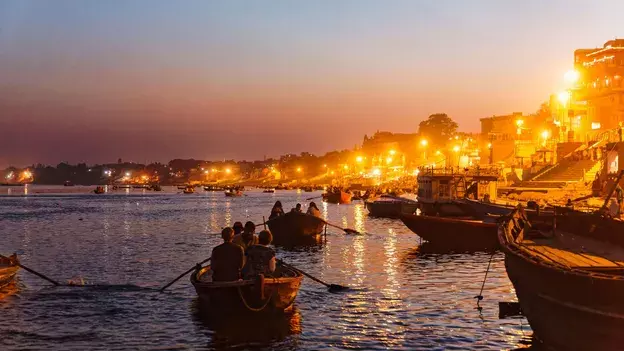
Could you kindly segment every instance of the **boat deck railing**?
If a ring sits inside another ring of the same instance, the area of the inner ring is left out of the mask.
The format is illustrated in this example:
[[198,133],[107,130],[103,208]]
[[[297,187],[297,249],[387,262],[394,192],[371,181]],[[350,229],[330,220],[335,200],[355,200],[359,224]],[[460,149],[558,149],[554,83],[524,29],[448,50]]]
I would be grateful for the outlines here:
[[478,166],[476,167],[467,168],[453,167],[421,167],[419,170],[419,176],[439,176],[462,177],[494,177],[498,178],[501,174],[501,169],[496,166],[488,166],[484,167]]

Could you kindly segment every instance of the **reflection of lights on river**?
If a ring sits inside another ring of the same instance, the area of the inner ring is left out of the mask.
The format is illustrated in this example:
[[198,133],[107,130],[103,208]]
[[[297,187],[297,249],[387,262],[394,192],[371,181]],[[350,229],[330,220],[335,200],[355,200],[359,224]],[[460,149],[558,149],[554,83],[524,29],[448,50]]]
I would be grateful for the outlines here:
[[357,204],[354,208],[354,224],[355,228],[354,229],[360,232],[365,232],[364,225],[364,206],[361,204]]
[[230,225],[232,217],[231,216],[231,201],[226,201],[225,206],[225,226],[232,226]]
[[327,202],[322,201],[322,213],[324,220],[326,220],[327,222],[328,216],[328,206]]

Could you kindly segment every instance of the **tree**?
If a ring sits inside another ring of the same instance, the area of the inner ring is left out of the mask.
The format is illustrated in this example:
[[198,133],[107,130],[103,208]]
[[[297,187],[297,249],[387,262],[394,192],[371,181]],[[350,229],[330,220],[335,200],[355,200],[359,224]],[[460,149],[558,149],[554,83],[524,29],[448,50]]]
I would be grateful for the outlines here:
[[428,140],[432,145],[443,145],[448,142],[449,138],[451,138],[458,128],[458,124],[444,113],[431,114],[426,120],[419,123],[419,134]]

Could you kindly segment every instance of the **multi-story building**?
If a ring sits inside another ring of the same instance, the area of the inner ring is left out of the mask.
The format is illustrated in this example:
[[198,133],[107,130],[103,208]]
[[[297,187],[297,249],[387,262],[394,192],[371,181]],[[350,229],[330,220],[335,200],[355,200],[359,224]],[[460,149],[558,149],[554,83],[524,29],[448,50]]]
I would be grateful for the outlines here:
[[621,127],[624,122],[624,85],[622,81],[624,77],[624,39],[616,39],[605,42],[602,48],[588,49],[579,49],[574,52],[574,67],[579,76],[570,94],[570,103],[579,106],[586,106],[587,115],[568,113],[567,120],[561,120],[562,125],[567,124],[569,129],[579,134],[574,138],[579,141],[592,140],[603,131]]

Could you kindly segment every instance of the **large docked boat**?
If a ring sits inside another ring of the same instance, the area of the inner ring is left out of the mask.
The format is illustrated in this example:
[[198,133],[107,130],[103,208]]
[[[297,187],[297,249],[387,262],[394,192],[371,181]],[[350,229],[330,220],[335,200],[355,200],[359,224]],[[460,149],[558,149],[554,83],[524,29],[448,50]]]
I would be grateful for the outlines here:
[[220,311],[228,313],[263,312],[283,312],[291,309],[304,276],[296,270],[279,265],[275,273],[275,278],[267,277],[262,280],[254,279],[225,282],[216,282],[212,280],[212,272],[209,266],[203,267],[192,273],[190,279],[201,302],[208,305],[216,312]]
[[624,237],[624,222],[604,217],[598,214],[581,213],[572,211],[555,216],[554,226],[540,230],[530,224],[523,209],[513,211],[498,228],[498,239],[505,253],[505,266],[509,277],[514,286],[522,312],[528,320],[536,338],[550,348],[570,350],[621,350],[624,343],[624,298]]
[[289,212],[281,216],[276,217],[268,221],[267,224],[273,236],[273,243],[276,245],[285,245],[283,246],[297,245],[314,244],[319,242],[321,234],[326,224],[322,218],[317,217],[303,213]]
[[418,199],[420,211],[426,215],[445,216],[466,216],[466,211],[455,201],[471,196],[476,199],[486,198],[495,199],[497,192],[497,181],[500,174],[500,169],[493,167],[456,168],[450,167],[443,168],[427,167],[422,167],[419,172],[418,179]]

